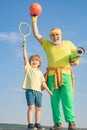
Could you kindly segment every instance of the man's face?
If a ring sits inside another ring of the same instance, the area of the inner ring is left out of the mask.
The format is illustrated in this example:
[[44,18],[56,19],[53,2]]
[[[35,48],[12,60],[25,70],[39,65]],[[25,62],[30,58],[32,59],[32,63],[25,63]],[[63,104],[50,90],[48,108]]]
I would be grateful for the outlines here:
[[50,34],[50,37],[51,39],[54,43],[58,41],[61,41],[62,35],[61,35],[57,33],[52,33],[54,34]]

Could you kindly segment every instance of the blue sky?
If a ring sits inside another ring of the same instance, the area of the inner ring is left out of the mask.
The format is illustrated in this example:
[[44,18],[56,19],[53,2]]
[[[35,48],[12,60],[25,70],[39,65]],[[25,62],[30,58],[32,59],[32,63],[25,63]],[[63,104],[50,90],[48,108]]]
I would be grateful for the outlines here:
[[[31,27],[31,18],[29,14],[29,8],[32,3],[40,3],[42,6],[42,12],[38,19],[38,26],[41,34],[47,38],[49,38],[49,30],[54,27],[60,27],[63,33],[63,39],[69,40],[73,42],[77,47],[81,46],[85,48],[86,51],[87,49],[87,0],[53,0],[19,0],[1,0],[0,3],[0,123],[8,123],[27,124],[27,108],[24,91],[21,88],[24,76],[23,62],[22,53],[22,49],[21,45],[22,41],[23,40],[18,31],[18,26],[20,22],[24,21],[28,22]],[[80,127],[87,128],[87,94],[87,85],[86,78],[87,66],[87,54],[86,52],[84,56],[81,60],[81,64],[77,67],[73,67],[73,69],[75,76],[76,91],[75,94],[75,107],[76,123],[78,127]],[[35,38],[34,37],[32,32],[31,34],[27,40],[27,48],[28,56],[29,56],[36,53],[42,56],[43,60],[43,62],[41,68],[40,68],[44,74],[47,65],[46,56],[43,50]],[[41,123],[44,125],[53,125],[53,122],[51,112],[50,99],[48,94],[45,90],[43,93],[43,105],[41,115]],[[63,116],[63,123],[62,123],[64,127],[67,127],[67,122],[66,124]]]

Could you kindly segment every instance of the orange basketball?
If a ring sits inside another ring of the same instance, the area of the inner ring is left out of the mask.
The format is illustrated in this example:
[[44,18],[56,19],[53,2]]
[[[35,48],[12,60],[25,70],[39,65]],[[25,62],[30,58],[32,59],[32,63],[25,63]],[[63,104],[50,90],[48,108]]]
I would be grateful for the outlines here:
[[42,8],[40,4],[38,3],[34,3],[32,4],[31,4],[30,8],[29,12],[30,10],[30,15],[33,16],[37,16],[41,14],[42,10]]

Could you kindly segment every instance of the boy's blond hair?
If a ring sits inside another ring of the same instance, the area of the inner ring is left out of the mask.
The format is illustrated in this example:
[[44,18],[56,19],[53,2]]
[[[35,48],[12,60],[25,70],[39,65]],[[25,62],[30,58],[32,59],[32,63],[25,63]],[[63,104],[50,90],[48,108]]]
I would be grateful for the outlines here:
[[39,55],[35,54],[36,55],[32,55],[29,59],[29,63],[31,64],[31,60],[32,58],[36,58],[39,62],[40,63],[38,67],[38,69],[41,65],[42,61],[42,59]]

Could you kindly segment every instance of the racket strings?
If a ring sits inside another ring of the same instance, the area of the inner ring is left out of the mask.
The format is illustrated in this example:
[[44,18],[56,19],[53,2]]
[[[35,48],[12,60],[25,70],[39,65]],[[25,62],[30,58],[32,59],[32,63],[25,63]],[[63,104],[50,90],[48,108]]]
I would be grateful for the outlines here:
[[24,24],[23,26],[22,24],[20,28],[23,34],[26,35],[29,33],[29,28]]
[[19,25],[19,31],[20,33],[23,37],[25,40],[31,33],[31,29],[30,25],[26,22],[21,22]]

